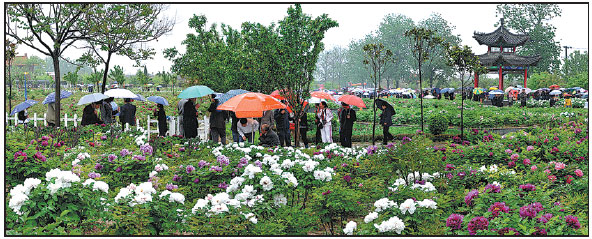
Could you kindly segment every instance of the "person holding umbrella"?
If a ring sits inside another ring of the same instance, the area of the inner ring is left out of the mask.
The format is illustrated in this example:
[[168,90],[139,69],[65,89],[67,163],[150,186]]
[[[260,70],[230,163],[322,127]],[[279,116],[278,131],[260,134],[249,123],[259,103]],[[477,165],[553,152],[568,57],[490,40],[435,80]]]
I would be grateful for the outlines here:
[[122,125],[122,130],[126,129],[125,128],[125,124],[127,123],[131,126],[135,126],[136,124],[136,106],[130,103],[134,100],[129,98],[125,98],[124,100],[125,104],[121,107],[120,108],[119,118]]
[[185,136],[184,131],[183,114],[184,116],[184,106],[186,102],[190,100],[188,99],[180,99],[177,105],[179,122],[180,122],[179,127],[179,129],[180,135]]
[[320,118],[318,117],[320,110],[320,103],[316,103],[315,106],[315,121],[317,128],[316,126],[315,140],[315,144],[317,145],[321,143],[319,142],[322,142],[321,132],[322,124],[320,121]]
[[319,113],[318,111],[317,115],[319,118],[319,122],[321,129],[321,134],[322,142],[325,143],[331,143],[333,142],[332,138],[331,125],[331,121],[333,117],[333,115],[326,102],[327,101],[322,101],[320,105]]
[[340,126],[340,140],[343,147],[352,147],[352,143],[353,123],[357,120],[356,116],[356,112],[346,103],[342,102],[342,108],[338,111]]
[[83,114],[82,119],[81,126],[91,125],[94,124],[100,124],[104,123],[99,118],[95,110],[99,108],[100,106],[100,102],[94,102],[92,103],[87,105],[83,110]]
[[[274,113],[274,115],[276,123],[276,128],[278,132],[280,142],[280,146],[283,147],[285,146],[290,147],[291,145],[290,131],[289,114],[286,109],[276,109]],[[281,103],[286,104],[285,100],[282,100]]]
[[190,139],[197,137],[198,133],[197,131],[198,127],[198,118],[197,120],[198,113],[196,109],[197,108],[195,104],[196,98],[190,98],[184,103],[182,113],[183,114],[182,121],[184,137]]
[[380,123],[383,128],[383,144],[385,145],[389,142],[387,141],[394,139],[394,137],[390,134],[389,129],[392,124],[392,117],[395,113],[393,108],[387,106],[391,106],[388,103],[384,102],[380,103],[379,101],[376,101],[382,111],[381,115],[380,116]]
[[239,142],[249,141],[254,142],[253,139],[253,135],[255,131],[259,128],[259,124],[256,120],[244,118],[241,118],[237,124],[238,125],[236,125],[239,136]]
[[215,99],[216,95],[211,93],[211,104],[208,110],[211,114],[209,119],[211,135],[213,141],[217,143],[219,138],[223,145],[227,144],[226,143],[226,131],[225,126],[226,114],[221,110],[217,110],[219,103],[218,99]]
[[111,104],[114,98],[113,97],[109,97],[109,98],[103,100],[100,106],[101,119],[105,124],[109,124],[114,123],[113,116],[112,118],[113,110]]

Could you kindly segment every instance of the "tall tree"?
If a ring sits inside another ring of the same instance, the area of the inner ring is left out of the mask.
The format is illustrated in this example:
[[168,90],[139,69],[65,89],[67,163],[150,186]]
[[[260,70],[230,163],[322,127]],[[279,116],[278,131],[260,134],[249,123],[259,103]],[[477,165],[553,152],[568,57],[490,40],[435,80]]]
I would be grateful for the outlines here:
[[365,45],[363,49],[366,55],[363,63],[369,68],[371,73],[370,77],[374,84],[373,105],[373,123],[372,144],[375,145],[375,137],[376,115],[376,98],[380,88],[380,84],[381,78],[387,68],[388,64],[393,61],[393,54],[390,49],[386,49],[382,43],[377,44],[369,44]]
[[117,65],[113,67],[113,69],[109,74],[110,77],[119,84],[120,88],[125,88],[125,80],[126,80],[123,69],[121,66]]
[[[485,67],[481,66],[478,57],[474,54],[469,46],[464,46],[460,47],[456,45],[451,46],[453,47],[448,47],[446,60],[447,60],[449,65],[453,67],[456,70],[460,77],[461,87],[461,95],[464,95],[465,86],[472,81],[471,78],[474,74],[471,73],[477,72],[479,74],[485,74],[487,71]],[[464,101],[465,97],[461,97],[461,139],[465,140],[464,139]],[[464,76],[467,75],[467,78]]]
[[452,32],[456,27],[452,25],[439,14],[437,13],[432,13],[429,18],[426,19],[419,22],[418,26],[434,31],[442,39],[443,45],[437,45],[434,50],[431,57],[424,63],[422,73],[429,81],[429,87],[432,88],[441,86],[448,79],[452,78],[455,72],[453,68],[447,64],[447,47],[444,45],[456,45],[460,44],[461,40],[459,36],[452,33]]
[[420,103],[421,115],[421,130],[424,131],[423,99],[422,70],[422,63],[428,60],[432,57],[433,53],[437,48],[444,41],[433,31],[428,29],[416,27],[406,32],[405,36],[409,38],[411,42],[412,46],[411,50],[414,58],[417,63],[418,74],[419,78]]
[[69,83],[70,83],[71,87],[75,87],[79,79],[78,72],[69,72],[65,75],[64,76],[64,80]]
[[569,77],[571,75],[575,75],[581,73],[588,73],[589,69],[588,70],[589,64],[589,55],[587,51],[581,52],[577,50],[573,52],[569,55],[569,57],[565,60],[565,64],[563,66],[563,74],[565,77]]
[[396,88],[400,86],[401,82],[410,78],[410,73],[412,69],[413,59],[410,50],[411,46],[410,42],[404,37],[405,32],[413,28],[414,27],[414,23],[412,19],[402,14],[388,14],[383,19],[378,28],[377,34],[378,34],[379,41],[384,43],[385,47],[391,50],[393,54],[393,59],[396,63],[387,68],[384,75],[387,81],[386,88],[390,88],[390,81],[393,80]]
[[551,72],[559,70],[561,49],[560,45],[555,39],[555,33],[556,29],[550,22],[553,18],[561,16],[561,8],[556,4],[497,4],[496,17],[503,17],[506,26],[511,29],[521,34],[528,34],[531,40],[517,50],[517,54],[522,55],[533,55],[538,54],[542,57],[536,66],[532,68],[534,72],[539,72],[546,71]]
[[330,83],[332,88],[339,88],[345,85],[343,81],[344,74],[346,69],[345,67],[347,50],[341,47],[336,47],[322,52],[319,56],[316,69],[314,73],[315,79],[323,81],[326,85]]
[[94,14],[85,15],[84,22],[90,26],[92,37],[87,40],[87,47],[91,53],[84,56],[95,58],[104,65],[101,92],[105,91],[110,62],[114,54],[124,56],[132,60],[136,61],[136,65],[140,65],[141,60],[151,59],[155,53],[154,49],[148,47],[145,43],[156,40],[173,29],[174,21],[162,16],[162,12],[166,10],[166,5],[158,4],[97,4]]
[[[7,20],[5,23],[6,34],[19,42],[40,52],[52,58],[55,74],[55,89],[56,95],[60,95],[61,76],[59,69],[59,59],[63,54],[66,49],[79,40],[85,40],[88,35],[88,27],[80,20],[85,18],[87,13],[91,11],[93,5],[87,4],[7,4]],[[60,120],[60,97],[56,97],[56,118]],[[60,127],[60,121],[58,120],[55,126]],[[24,34],[17,31],[22,30]]]
[[5,60],[9,64],[5,65],[5,69],[8,68],[5,72],[9,85],[9,95],[8,97],[9,101],[9,105],[8,109],[12,111],[12,87],[13,83],[12,76],[12,63],[15,58],[16,54],[16,44],[12,42],[7,39],[5,39]]

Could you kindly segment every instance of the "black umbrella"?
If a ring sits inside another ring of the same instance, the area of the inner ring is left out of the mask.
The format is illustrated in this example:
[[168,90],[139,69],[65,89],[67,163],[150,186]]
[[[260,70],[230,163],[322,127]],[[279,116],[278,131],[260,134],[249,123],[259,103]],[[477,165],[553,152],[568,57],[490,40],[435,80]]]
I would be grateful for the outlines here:
[[376,99],[375,103],[377,107],[381,110],[383,110],[382,107],[384,104],[386,107],[385,111],[386,110],[390,110],[393,115],[395,112],[395,111],[392,105],[391,105],[387,102],[384,100],[380,99]]

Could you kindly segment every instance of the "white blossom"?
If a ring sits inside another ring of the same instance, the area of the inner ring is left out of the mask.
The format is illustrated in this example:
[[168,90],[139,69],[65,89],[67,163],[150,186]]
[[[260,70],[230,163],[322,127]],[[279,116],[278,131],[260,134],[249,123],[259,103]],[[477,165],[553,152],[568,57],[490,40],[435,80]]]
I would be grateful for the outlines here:
[[402,220],[395,216],[394,216],[389,219],[390,220],[384,221],[379,225],[378,224],[374,224],[375,228],[377,228],[379,232],[385,232],[394,231],[399,234],[404,230],[405,226]]
[[405,202],[400,205],[399,209],[401,210],[402,214],[404,214],[407,212],[409,212],[409,214],[413,214],[414,213],[416,209],[415,204],[416,204],[414,200],[412,199],[407,199]]
[[282,194],[277,194],[273,196],[274,204],[275,206],[279,206],[286,205],[287,203],[287,198]]
[[349,235],[353,235],[353,231],[357,228],[357,223],[353,221],[349,221],[351,222],[348,222],[343,230],[344,232],[344,234]]
[[376,212],[372,212],[370,213],[364,218],[364,222],[367,223],[371,222],[377,218],[378,218],[378,213]]

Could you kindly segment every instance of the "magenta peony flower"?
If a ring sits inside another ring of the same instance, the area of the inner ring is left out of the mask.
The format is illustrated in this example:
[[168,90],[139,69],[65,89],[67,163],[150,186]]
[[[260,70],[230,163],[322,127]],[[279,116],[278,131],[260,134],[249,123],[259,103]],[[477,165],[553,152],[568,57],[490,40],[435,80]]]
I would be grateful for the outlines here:
[[531,163],[530,159],[527,158],[523,160],[523,164],[526,165],[530,165]]
[[512,154],[512,150],[511,149],[507,149],[506,148],[505,153],[510,154]]
[[205,167],[210,165],[211,164],[203,160],[200,160],[198,163],[198,167],[201,168]]
[[198,183],[200,182],[199,178],[197,178],[192,181],[197,184]]
[[471,235],[475,235],[477,232],[477,230],[487,230],[489,222],[487,218],[483,217],[476,217],[472,219],[471,220],[468,224],[468,231],[469,231]]
[[484,191],[486,193],[500,193],[501,191],[501,187],[497,185],[493,184],[489,184],[485,186]]
[[543,215],[539,218],[538,219],[539,222],[543,223],[547,223],[553,216],[551,213],[547,213]]
[[103,167],[100,163],[96,163],[95,168],[96,170],[100,170],[104,168]]
[[42,141],[41,145],[44,146],[44,147],[49,145],[48,141]]
[[122,167],[120,166],[114,171],[119,172],[123,171],[122,170]]
[[531,171],[536,171],[537,167],[538,166],[534,165],[531,167]]
[[536,186],[533,185],[529,183],[530,184],[520,185],[519,188],[524,192],[536,191]]
[[470,191],[467,195],[464,200],[467,205],[467,206],[471,206],[472,204],[472,200],[477,197],[478,197],[478,192],[479,194],[478,190],[474,190]]
[[454,170],[455,168],[455,166],[451,164],[446,164],[445,168],[445,172],[446,171]]
[[222,189],[226,189],[228,186],[229,185],[224,182],[221,183],[217,186]]
[[464,218],[464,216],[459,214],[452,214],[447,218],[446,222],[446,226],[450,228],[452,230],[458,230],[462,228],[462,222]]
[[349,183],[351,179],[351,176],[347,175],[346,175],[342,178],[348,183]]
[[565,215],[565,220],[568,225],[575,229],[577,229],[581,228],[581,226],[579,220],[576,216],[570,215],[566,216]]
[[108,157],[108,161],[111,162],[113,162],[116,158],[117,160],[117,156],[113,154],[110,154]]
[[542,229],[538,227],[535,227],[536,231],[530,235],[537,235],[542,236],[547,235],[547,233],[545,229]]
[[488,210],[488,212],[492,212],[493,218],[499,216],[500,212],[508,213],[510,208],[507,206],[506,206],[505,202],[495,202],[493,205],[492,204]]
[[583,171],[579,169],[576,169],[574,172],[576,176],[581,177],[583,176]]
[[221,155],[217,157],[217,161],[220,165],[221,166],[225,166],[229,165],[229,158],[223,155]]
[[530,151],[534,150],[534,147],[529,145],[529,147],[528,145],[526,149],[528,150],[526,151]]
[[107,138],[108,137],[104,135],[99,138],[102,140],[106,140]]
[[508,167],[512,168],[516,166],[516,165],[515,161],[511,161],[508,163]]
[[564,169],[566,165],[564,163],[558,162],[556,163],[555,164],[555,170],[559,170]]
[[165,189],[171,191],[178,188],[178,186],[173,184],[167,184],[165,187]]
[[519,156],[518,154],[512,154],[510,158],[512,159],[510,160],[516,160],[520,157]]
[[504,227],[506,228],[503,228],[497,231],[499,233],[497,234],[502,236],[507,234],[512,235],[520,235],[518,231],[514,228],[508,227]]
[[551,182],[555,182],[557,178],[555,178],[557,177],[553,175],[549,175],[548,178]]
[[520,217],[524,218],[528,218],[532,219],[536,217],[537,213],[542,210],[543,210],[542,205],[539,203],[534,203],[521,207],[519,210]]
[[186,173],[188,174],[192,172],[194,169],[195,171],[195,167],[191,165],[187,165],[186,169]]
[[133,154],[130,152],[130,151],[124,148],[124,150],[123,148],[120,152],[121,157],[125,157],[125,156]]

